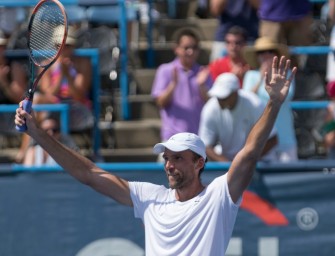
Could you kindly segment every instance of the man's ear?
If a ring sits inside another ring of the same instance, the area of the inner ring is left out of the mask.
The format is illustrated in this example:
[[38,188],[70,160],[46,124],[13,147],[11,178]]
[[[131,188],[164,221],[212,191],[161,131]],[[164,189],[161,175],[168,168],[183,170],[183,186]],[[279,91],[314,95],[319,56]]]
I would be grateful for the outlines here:
[[200,169],[204,167],[205,163],[205,160],[201,157],[197,159],[196,163],[196,167]]

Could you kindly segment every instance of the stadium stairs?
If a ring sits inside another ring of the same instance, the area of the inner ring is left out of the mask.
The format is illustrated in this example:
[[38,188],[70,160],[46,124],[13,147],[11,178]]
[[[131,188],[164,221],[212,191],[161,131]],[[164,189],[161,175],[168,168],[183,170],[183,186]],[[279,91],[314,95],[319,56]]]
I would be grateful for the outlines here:
[[199,36],[201,40],[202,49],[199,55],[199,63],[204,64],[208,64],[211,45],[217,23],[216,19],[200,19],[186,13],[192,8],[191,4],[185,6],[184,12],[181,8],[175,19],[168,18],[164,13],[164,9],[159,9],[162,16],[160,20],[156,21],[152,29],[153,40],[152,44],[153,50],[154,66],[147,69],[147,56],[148,44],[146,38],[147,24],[140,24],[140,32],[139,41],[132,45],[129,57],[129,95],[128,99],[130,106],[130,120],[123,120],[121,114],[121,100],[119,88],[117,88],[112,92],[113,96],[113,114],[113,121],[110,129],[102,129],[103,146],[101,150],[101,155],[105,161],[130,162],[137,162],[156,161],[157,156],[152,153],[152,147],[155,143],[160,142],[160,130],[161,124],[159,114],[159,110],[150,95],[152,85],[156,70],[159,65],[170,61],[174,59],[173,44],[174,37],[179,30],[186,27],[193,29]]

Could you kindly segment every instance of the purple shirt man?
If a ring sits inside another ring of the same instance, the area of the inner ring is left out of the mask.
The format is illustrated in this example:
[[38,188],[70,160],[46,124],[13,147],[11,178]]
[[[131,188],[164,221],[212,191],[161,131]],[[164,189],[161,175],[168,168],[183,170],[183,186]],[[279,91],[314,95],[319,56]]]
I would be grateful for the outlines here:
[[[165,141],[173,135],[180,132],[187,132],[198,133],[200,114],[205,101],[201,96],[200,87],[197,81],[197,75],[201,72],[202,68],[199,64],[195,64],[188,70],[185,69],[177,57],[175,60],[169,63],[163,64],[157,70],[152,90],[152,97],[156,99],[165,91],[173,79],[175,69],[179,80],[178,81],[174,89],[170,102],[165,107],[160,108],[161,122],[162,120],[161,137],[162,141]],[[204,85],[208,91],[212,81],[208,75],[207,80]]]

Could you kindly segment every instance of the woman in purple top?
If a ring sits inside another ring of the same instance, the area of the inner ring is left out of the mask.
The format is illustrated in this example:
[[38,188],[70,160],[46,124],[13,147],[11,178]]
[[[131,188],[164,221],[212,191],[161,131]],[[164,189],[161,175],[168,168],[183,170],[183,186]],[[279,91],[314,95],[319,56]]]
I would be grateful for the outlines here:
[[178,36],[174,50],[176,57],[172,62],[163,64],[158,67],[154,81],[151,94],[160,110],[161,122],[162,120],[161,137],[163,142],[173,135],[180,132],[187,132],[198,133],[199,124],[201,111],[204,104],[208,100],[207,92],[212,83],[208,69],[199,65],[196,61],[199,53],[199,40],[197,36],[193,31],[185,29]]

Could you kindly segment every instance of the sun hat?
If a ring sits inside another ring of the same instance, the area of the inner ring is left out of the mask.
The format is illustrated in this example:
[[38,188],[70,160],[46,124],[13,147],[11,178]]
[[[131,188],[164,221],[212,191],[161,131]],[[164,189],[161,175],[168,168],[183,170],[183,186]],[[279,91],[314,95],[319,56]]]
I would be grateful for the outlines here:
[[236,91],[240,88],[240,83],[238,78],[235,74],[231,73],[222,73],[216,78],[212,87],[208,92],[208,95],[212,97],[216,97],[221,99],[226,98],[232,93]]
[[278,54],[280,56],[284,56],[289,57],[289,49],[287,45],[278,43],[267,37],[261,37],[257,39],[256,39],[253,46],[245,46],[242,51],[245,61],[253,68],[259,68],[259,63],[257,57],[257,52],[269,50],[275,50]]
[[204,143],[200,138],[200,137],[193,133],[183,132],[182,133],[178,133],[170,137],[166,142],[158,143],[153,147],[153,151],[155,154],[159,154],[164,152],[166,148],[172,151],[177,152],[188,150],[190,150],[199,155],[205,159],[206,159],[206,147]]
[[7,44],[7,39],[4,34],[2,30],[0,30],[0,46],[6,46]]

